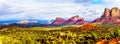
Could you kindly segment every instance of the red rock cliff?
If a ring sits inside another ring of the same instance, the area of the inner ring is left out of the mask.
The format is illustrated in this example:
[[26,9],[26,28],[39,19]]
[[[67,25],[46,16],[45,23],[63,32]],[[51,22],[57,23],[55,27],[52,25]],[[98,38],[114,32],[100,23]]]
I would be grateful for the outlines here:
[[103,14],[99,19],[98,17],[95,21],[94,19],[94,22],[100,22],[105,23],[103,22],[112,23],[120,23],[120,9],[116,7],[115,7],[110,10],[107,8],[105,9]]

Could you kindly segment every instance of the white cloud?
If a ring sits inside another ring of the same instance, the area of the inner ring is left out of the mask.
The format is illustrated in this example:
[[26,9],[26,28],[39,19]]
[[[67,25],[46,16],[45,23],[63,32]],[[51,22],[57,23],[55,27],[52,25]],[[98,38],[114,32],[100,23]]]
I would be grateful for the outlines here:
[[[108,7],[106,8],[119,7],[120,7],[120,3],[119,5],[120,0],[103,0],[105,3],[106,1],[106,3],[102,5],[103,4],[84,4],[87,2],[83,3],[79,3],[79,4],[73,1],[76,1],[74,0],[67,1],[63,0],[62,1],[60,0],[55,1],[57,0],[50,1],[52,0],[43,0],[45,1],[41,0],[41,1],[39,0],[37,3],[37,0],[3,0],[5,1],[0,1],[1,2],[3,3],[0,3],[0,8],[4,8],[3,6],[5,5],[10,7],[6,7],[7,10],[10,10],[5,12],[9,12],[9,14],[0,15],[0,19],[2,20],[13,19],[32,19],[30,18],[35,19],[55,19],[55,17],[64,17],[62,18],[70,17],[76,15],[80,15],[80,16],[85,18],[86,19],[94,19],[101,16],[104,9],[104,8]],[[4,12],[4,9],[0,9],[1,11],[3,10]]]

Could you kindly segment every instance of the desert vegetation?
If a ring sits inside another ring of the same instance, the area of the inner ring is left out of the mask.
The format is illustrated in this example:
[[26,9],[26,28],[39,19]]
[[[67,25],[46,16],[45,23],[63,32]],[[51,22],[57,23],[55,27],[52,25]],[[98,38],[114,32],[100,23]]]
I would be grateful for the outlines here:
[[78,27],[77,25],[77,27],[75,26],[59,27],[55,28],[57,27],[38,27],[26,28],[11,26],[13,27],[8,26],[10,27],[1,27],[0,30],[0,44],[116,44],[120,42],[120,26],[112,24],[101,24],[103,25],[99,24],[85,24],[83,25]]

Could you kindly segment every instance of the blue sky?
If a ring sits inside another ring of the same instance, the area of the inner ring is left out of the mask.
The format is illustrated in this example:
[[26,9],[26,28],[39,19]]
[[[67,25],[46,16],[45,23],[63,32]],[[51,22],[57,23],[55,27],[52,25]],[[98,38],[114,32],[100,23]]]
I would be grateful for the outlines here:
[[22,20],[20,19],[24,20],[28,19],[43,20],[51,20],[56,18],[57,17],[68,18],[75,15],[78,15],[86,19],[87,20],[94,20],[96,18],[101,16],[103,12],[104,8],[109,8],[116,7],[120,8],[120,0],[0,0],[0,21],[7,20]]

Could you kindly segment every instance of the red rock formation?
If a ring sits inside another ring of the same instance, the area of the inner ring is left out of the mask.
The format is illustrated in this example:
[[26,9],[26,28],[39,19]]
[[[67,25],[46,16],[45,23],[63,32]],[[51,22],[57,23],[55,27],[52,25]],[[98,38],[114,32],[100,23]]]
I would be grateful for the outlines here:
[[51,24],[84,24],[85,22],[85,20],[77,15],[75,16],[74,16],[68,19],[69,20],[65,20],[62,18],[56,18],[56,20]]
[[111,13],[111,17],[113,17],[120,16],[120,13],[119,8],[115,7],[113,9],[112,7]]
[[110,10],[107,8],[105,8],[104,14],[100,17],[110,17]]
[[103,22],[112,23],[119,23],[120,21],[120,9],[119,9],[116,7],[115,7],[110,10],[106,8],[103,15],[99,18],[98,17],[95,21],[94,19],[94,22],[100,22],[105,23]]
[[75,16],[74,16],[69,19],[68,20],[69,24],[81,24],[85,23],[84,19],[80,17],[77,15]]
[[85,20],[82,18],[80,19],[78,19],[75,24],[85,24]]
[[54,22],[51,23],[53,24],[65,24],[66,22],[66,20],[62,18],[57,17],[54,21]]

